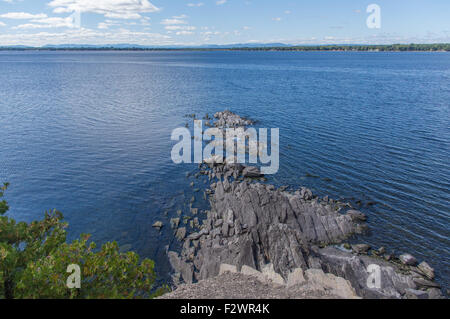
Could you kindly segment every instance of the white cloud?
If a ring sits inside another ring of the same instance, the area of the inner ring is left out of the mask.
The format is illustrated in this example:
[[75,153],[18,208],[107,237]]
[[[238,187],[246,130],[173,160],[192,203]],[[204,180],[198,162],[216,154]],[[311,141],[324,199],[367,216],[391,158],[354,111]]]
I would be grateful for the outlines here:
[[192,7],[200,7],[204,5],[205,4],[201,2],[199,3],[188,3],[187,6]]
[[175,33],[177,34],[175,35],[190,35],[194,34],[193,32],[189,31],[179,31]]
[[56,17],[47,17],[49,18],[37,19],[33,19],[30,21],[34,23],[32,23],[22,24],[14,27],[11,29],[32,29],[55,28],[75,28],[75,22],[73,18],[71,17],[64,18]]
[[180,16],[175,16],[171,18],[165,19],[161,21],[161,24],[166,25],[174,25],[187,24],[187,23],[184,19],[188,16],[182,15]]
[[166,31],[167,30],[174,31],[180,30],[191,31],[196,30],[196,27],[192,26],[188,26],[172,25],[169,25],[165,26]]
[[102,22],[98,24],[97,28],[100,29],[108,29],[110,25],[104,22]]
[[128,43],[147,45],[167,45],[174,44],[170,36],[156,33],[142,32],[136,32],[124,29],[116,30],[109,32],[92,30],[90,29],[79,29],[75,30],[71,29],[66,32],[44,32],[32,33],[28,32],[12,34],[6,34],[0,33],[0,45],[19,45],[40,46],[48,44],[54,44],[69,43],[78,44],[76,43],[103,45],[109,44]]
[[142,18],[141,13],[157,12],[159,9],[147,0],[52,0],[48,5],[54,8],[54,13],[85,12],[91,12],[101,14],[109,18],[132,19],[138,19]]
[[6,24],[0,21],[0,26],[6,26]]
[[2,14],[1,13],[0,18],[14,19],[23,20],[34,19],[38,19],[47,18],[47,15],[45,14],[33,14],[22,12],[11,12],[9,13]]
[[166,26],[164,28],[166,29],[168,34],[171,34],[175,32],[176,35],[192,35],[195,33],[191,31],[197,30],[196,29],[196,27],[186,25],[188,24],[186,20],[183,20],[189,17],[188,16],[183,14],[178,16],[174,16],[170,18],[162,20],[161,24]]
[[216,1],[217,6],[218,5],[222,5],[226,3],[228,1],[226,0],[220,0]]
[[207,36],[214,35],[218,35],[221,33],[218,31],[205,31],[207,32],[202,32],[202,35]]

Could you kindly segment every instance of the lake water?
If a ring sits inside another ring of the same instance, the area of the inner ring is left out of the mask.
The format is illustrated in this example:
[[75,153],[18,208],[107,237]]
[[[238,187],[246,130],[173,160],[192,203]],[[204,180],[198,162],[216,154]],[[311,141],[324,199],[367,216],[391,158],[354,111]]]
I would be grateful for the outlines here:
[[[186,114],[196,113],[201,116],[225,109],[256,119],[261,127],[280,128],[280,170],[268,182],[294,187],[307,186],[319,195],[351,201],[369,216],[370,234],[357,240],[400,253],[410,252],[420,260],[426,260],[437,270],[440,283],[448,289],[450,282],[450,108],[450,53],[247,52],[0,52],[0,180],[12,183],[6,196],[12,208],[9,214],[19,220],[30,221],[41,218],[45,210],[56,208],[63,212],[70,225],[69,236],[71,240],[83,233],[92,233],[96,242],[116,240],[125,248],[130,248],[157,261],[159,275],[165,280],[169,269],[165,254],[166,246],[177,248],[167,222],[180,209],[187,210],[191,196],[197,196],[196,206],[206,207],[200,192],[196,194],[189,185],[194,180],[197,189],[204,187],[205,180],[185,177],[197,166],[172,164],[170,156],[172,130],[187,124]],[[151,227],[157,219],[167,224],[161,233]]]

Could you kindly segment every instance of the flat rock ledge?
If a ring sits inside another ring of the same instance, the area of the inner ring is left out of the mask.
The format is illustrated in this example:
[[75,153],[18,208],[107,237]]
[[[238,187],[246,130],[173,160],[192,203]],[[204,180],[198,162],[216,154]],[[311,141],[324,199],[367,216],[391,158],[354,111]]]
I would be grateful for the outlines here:
[[[291,192],[258,182],[255,169],[238,164],[220,164],[213,161],[199,166],[201,174],[208,175],[212,184],[206,192],[209,196],[210,208],[198,231],[181,238],[184,242],[180,253],[169,251],[168,258],[174,270],[173,281],[178,289],[162,298],[267,298],[412,298],[416,299],[433,298],[443,298],[440,289],[421,268],[405,264],[395,258],[386,258],[378,254],[368,255],[368,249],[344,249],[336,246],[355,234],[362,234],[367,230],[366,217],[359,211],[348,209],[348,205],[327,198],[321,199],[314,197],[311,191],[305,188]],[[221,127],[232,126],[238,123],[250,124],[229,111],[214,115]],[[375,268],[380,279],[375,287],[369,284]],[[249,171],[253,172],[249,177],[243,173]],[[231,124],[226,121],[232,119]]]

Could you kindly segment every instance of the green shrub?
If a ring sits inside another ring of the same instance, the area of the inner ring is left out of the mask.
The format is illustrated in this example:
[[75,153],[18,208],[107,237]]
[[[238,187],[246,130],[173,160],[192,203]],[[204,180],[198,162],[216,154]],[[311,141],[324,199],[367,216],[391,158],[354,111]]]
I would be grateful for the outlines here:
[[[9,184],[5,184],[0,189],[0,232],[0,299],[4,298],[9,299],[15,298],[24,299],[50,298],[54,299],[65,298],[71,299],[86,298],[100,299],[133,298],[150,298],[163,293],[161,289],[151,294],[155,280],[154,262],[147,259],[141,261],[138,255],[134,252],[120,253],[117,242],[107,243],[97,250],[95,243],[89,241],[89,235],[82,235],[80,239],[70,243],[66,243],[66,232],[67,224],[62,222],[63,218],[62,214],[57,211],[46,213],[43,220],[30,223],[17,222],[11,218],[4,216],[9,209],[7,202],[1,199]],[[71,273],[67,273],[69,265],[78,265],[80,269],[81,288],[68,289],[67,282]]]

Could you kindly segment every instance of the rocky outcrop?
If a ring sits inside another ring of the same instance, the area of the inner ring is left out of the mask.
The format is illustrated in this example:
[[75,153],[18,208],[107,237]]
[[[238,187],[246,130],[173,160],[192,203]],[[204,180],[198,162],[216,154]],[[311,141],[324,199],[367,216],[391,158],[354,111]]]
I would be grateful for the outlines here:
[[[416,289],[417,287],[414,281],[414,276],[408,274],[400,269],[397,265],[387,262],[383,259],[365,255],[356,255],[352,253],[346,252],[333,247],[328,247],[321,249],[313,249],[312,258],[316,260],[316,266],[328,273],[332,273],[349,281],[355,289],[358,295],[365,298],[402,298],[408,289]],[[368,284],[370,273],[379,278],[379,287],[373,281],[374,287]]]
[[240,116],[230,111],[227,110],[222,112],[217,112],[214,116],[215,120],[216,119],[215,123],[215,127],[223,128],[244,127],[248,126],[253,124],[253,121],[248,119],[243,118]]
[[[408,273],[398,265],[388,262],[383,259],[367,255],[370,247],[366,245],[353,245],[353,252],[348,252],[332,247],[318,248],[342,241],[352,234],[361,233],[365,228],[362,215],[352,211],[343,214],[329,206],[321,204],[316,200],[305,200],[299,192],[289,193],[280,191],[266,185],[244,181],[231,183],[226,187],[223,182],[217,182],[211,200],[211,207],[200,231],[187,237],[175,268],[186,283],[190,283],[194,280],[204,280],[219,275],[221,264],[232,265],[238,271],[242,271],[246,274],[252,274],[248,269],[264,273],[269,265],[273,268],[273,278],[287,282],[294,269],[300,269],[306,272],[313,269],[337,276],[350,282],[357,295],[366,298],[399,298],[411,296],[411,290],[437,288],[417,274]],[[372,265],[379,266],[380,287],[371,289],[368,284],[370,273],[368,268]]]
[[325,245],[338,242],[355,233],[361,233],[366,227],[353,219],[351,215],[341,214],[332,207],[323,205],[315,200],[308,201],[301,197],[301,192],[292,193],[282,192],[266,185],[244,181],[240,182],[232,182],[224,181],[215,183],[211,200],[211,210],[203,224],[202,235],[190,243],[186,241],[182,256],[186,258],[193,256],[192,263],[197,267],[196,279],[205,279],[218,274],[220,264],[230,264],[235,265],[240,269],[244,264],[260,271],[262,266],[272,261],[275,271],[285,277],[295,268],[307,269],[310,244]]
[[[349,205],[328,198],[320,199],[313,195],[312,191],[305,188],[292,191],[260,183],[261,174],[256,167],[249,167],[239,164],[223,164],[212,160],[200,166],[200,173],[209,176],[212,185],[205,191],[209,196],[210,208],[198,232],[186,236],[186,230],[176,232],[177,237],[184,241],[181,253],[169,252],[169,259],[175,271],[174,283],[209,282],[213,285],[218,283],[216,277],[231,272],[256,278],[265,285],[302,286],[309,292],[322,289],[333,292],[334,297],[393,298],[440,298],[438,287],[432,280],[435,271],[427,264],[423,263],[416,267],[416,260],[411,255],[404,255],[399,259],[384,255],[385,249],[381,248],[369,256],[371,247],[363,244],[349,246],[345,249],[339,249],[333,246],[356,234],[362,234],[367,228],[365,214],[348,208]],[[233,127],[237,125],[249,125],[250,121],[244,120],[230,112],[216,113],[216,127]],[[291,296],[294,291],[304,297],[300,290],[283,289],[282,296]],[[201,299],[202,293],[194,294]]]

